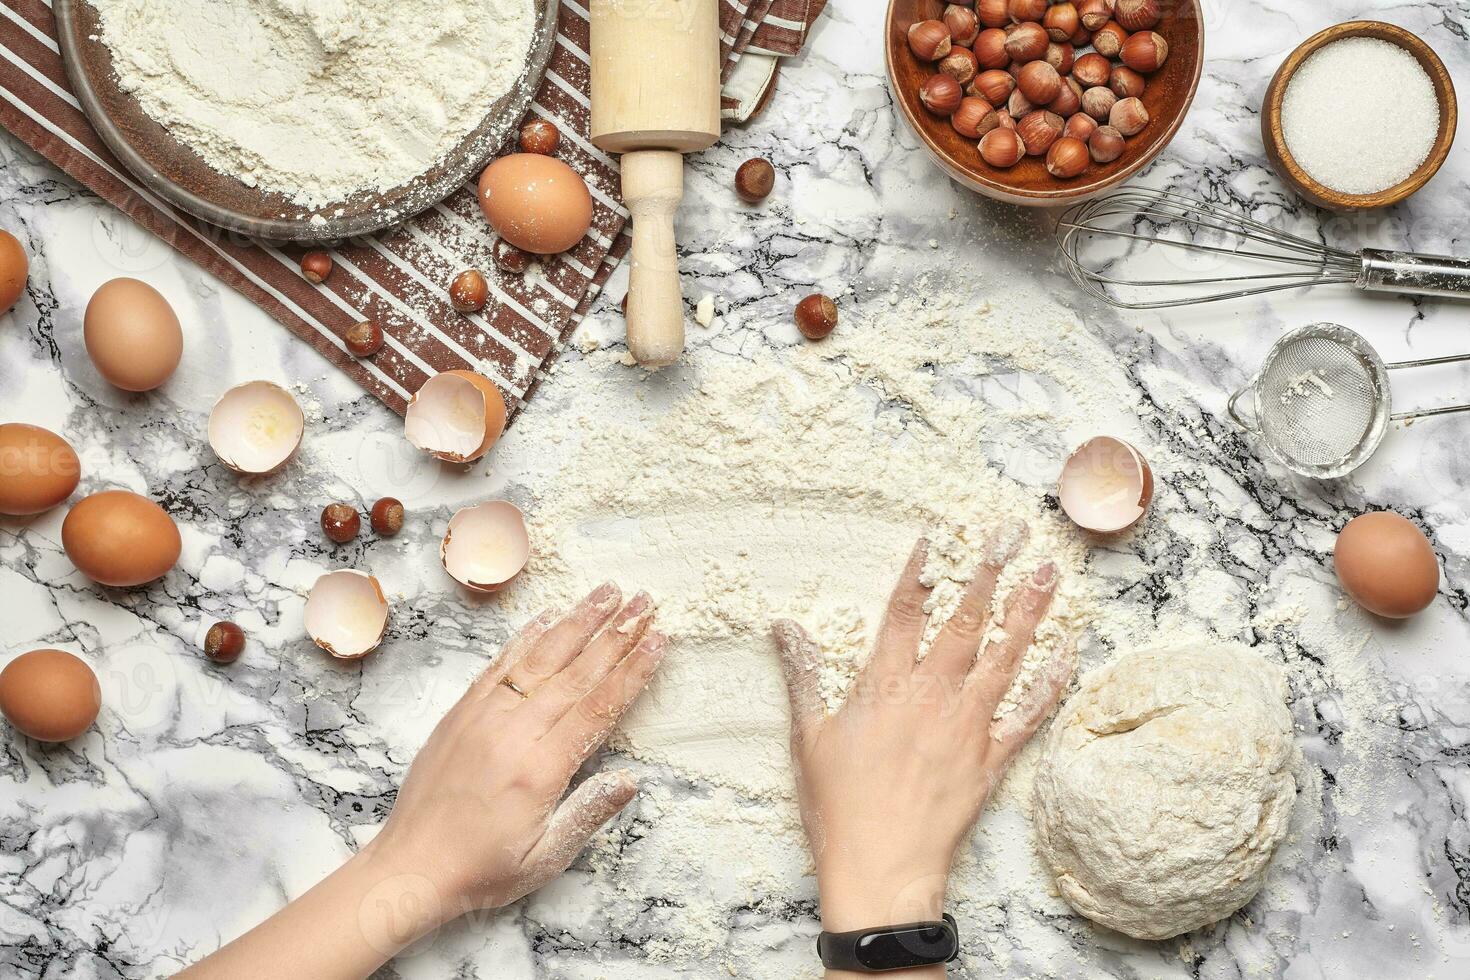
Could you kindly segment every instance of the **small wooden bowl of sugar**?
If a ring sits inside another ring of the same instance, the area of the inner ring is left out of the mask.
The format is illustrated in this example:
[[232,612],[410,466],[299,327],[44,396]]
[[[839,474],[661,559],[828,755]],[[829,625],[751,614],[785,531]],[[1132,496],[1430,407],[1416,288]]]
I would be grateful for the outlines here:
[[1391,206],[1411,196],[1432,178],[1448,156],[1457,128],[1457,103],[1453,84],[1441,60],[1421,38],[1395,25],[1371,21],[1355,21],[1333,26],[1311,37],[1288,57],[1269,84],[1261,115],[1266,154],[1277,172],[1303,199],[1335,211],[1355,211]]

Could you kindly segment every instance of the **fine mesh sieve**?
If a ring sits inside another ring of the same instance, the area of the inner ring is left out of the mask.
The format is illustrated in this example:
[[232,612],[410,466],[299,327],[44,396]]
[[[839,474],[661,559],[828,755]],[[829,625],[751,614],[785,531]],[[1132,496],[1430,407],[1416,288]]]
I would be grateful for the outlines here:
[[[1326,479],[1345,475],[1364,463],[1378,448],[1390,422],[1470,410],[1469,404],[1391,415],[1391,392],[1388,374],[1390,370],[1468,361],[1468,354],[1386,364],[1362,336],[1343,326],[1323,322],[1300,328],[1282,337],[1270,351],[1262,368],[1247,386],[1230,398],[1229,412],[1239,425],[1259,435],[1268,449],[1286,466],[1304,476]],[[1247,393],[1254,393],[1254,422],[1243,417],[1238,404]]]

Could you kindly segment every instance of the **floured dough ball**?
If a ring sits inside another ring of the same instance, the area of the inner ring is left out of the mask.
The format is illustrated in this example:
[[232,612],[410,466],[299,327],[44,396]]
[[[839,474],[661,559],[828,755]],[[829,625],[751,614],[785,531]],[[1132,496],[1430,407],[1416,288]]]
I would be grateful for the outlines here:
[[1296,791],[1294,768],[1298,760],[1283,673],[1243,647],[1205,646],[1136,652],[1088,675],[1057,718],[1046,744],[1035,784],[1035,821],[1041,855],[1053,872],[1062,895],[1077,911],[1100,924],[1140,939],[1164,939],[1216,922],[1244,906],[1261,887],[1270,858],[1286,832]]

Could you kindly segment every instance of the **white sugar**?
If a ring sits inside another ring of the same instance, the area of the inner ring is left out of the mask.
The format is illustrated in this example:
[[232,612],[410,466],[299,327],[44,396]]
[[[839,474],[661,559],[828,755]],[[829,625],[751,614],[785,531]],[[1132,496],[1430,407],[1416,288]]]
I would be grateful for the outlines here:
[[1283,101],[1282,122],[1287,148],[1306,172],[1318,182],[1343,193],[1368,194],[1384,191],[1410,176],[1429,155],[1437,136],[1441,108],[1431,80],[1419,62],[1404,48],[1382,39],[1359,37],[1332,42],[1306,59],[1291,79]]

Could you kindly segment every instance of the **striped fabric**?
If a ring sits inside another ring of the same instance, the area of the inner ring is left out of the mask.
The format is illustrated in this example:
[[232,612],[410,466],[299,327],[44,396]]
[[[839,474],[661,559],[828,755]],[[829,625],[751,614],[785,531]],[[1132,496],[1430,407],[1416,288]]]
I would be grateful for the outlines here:
[[[4,0],[0,8],[0,125],[185,255],[245,295],[400,414],[429,375],[460,367],[479,371],[501,387],[513,412],[524,404],[629,247],[616,161],[589,142],[589,15],[584,0],[561,0],[557,46],[529,113],[554,122],[564,135],[557,155],[585,177],[594,199],[593,229],[576,247],[521,276],[499,272],[491,259],[495,238],[480,213],[473,183],[424,213],[393,229],[334,249],[335,273],[322,285],[312,285],[299,275],[300,249],[241,240],[159,200],[118,163],[89,125],[71,93],[60,56],[50,0]],[[727,73],[752,45],[773,53],[795,54],[826,0],[721,0],[722,45]],[[455,274],[469,267],[485,272],[492,299],[481,314],[459,315],[449,304],[445,290]],[[388,345],[372,359],[359,360],[348,355],[342,337],[354,323],[371,318],[383,327]]]

